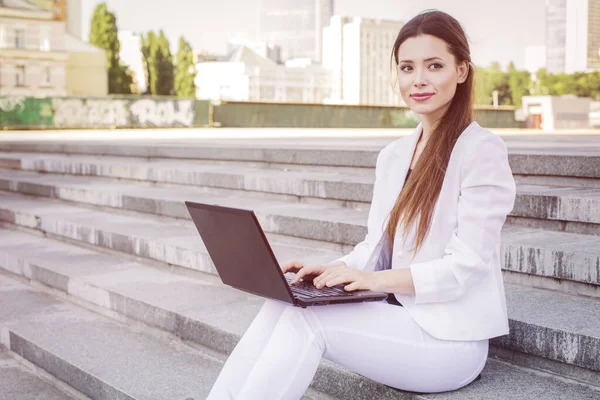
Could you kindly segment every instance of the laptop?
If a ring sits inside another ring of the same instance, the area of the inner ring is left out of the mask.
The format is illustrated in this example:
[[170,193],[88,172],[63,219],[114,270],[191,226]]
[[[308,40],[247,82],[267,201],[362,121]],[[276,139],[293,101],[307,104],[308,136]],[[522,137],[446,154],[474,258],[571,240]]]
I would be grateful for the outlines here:
[[237,289],[263,297],[286,302],[300,307],[383,300],[387,298],[387,293],[362,290],[348,292],[343,289],[343,285],[327,288],[317,289],[311,282],[301,281],[293,285],[289,283],[295,274],[284,274],[260,225],[254,211],[186,201],[185,203],[192,219],[221,278],[222,282]]

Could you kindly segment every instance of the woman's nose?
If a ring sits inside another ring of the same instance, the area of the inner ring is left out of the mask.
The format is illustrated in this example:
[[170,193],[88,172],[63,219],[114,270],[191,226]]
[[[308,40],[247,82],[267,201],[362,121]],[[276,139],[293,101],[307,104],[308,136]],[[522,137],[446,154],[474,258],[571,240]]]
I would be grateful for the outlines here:
[[416,71],[416,72],[414,75],[414,83],[415,87],[421,88],[427,86],[427,82],[423,73],[423,72]]

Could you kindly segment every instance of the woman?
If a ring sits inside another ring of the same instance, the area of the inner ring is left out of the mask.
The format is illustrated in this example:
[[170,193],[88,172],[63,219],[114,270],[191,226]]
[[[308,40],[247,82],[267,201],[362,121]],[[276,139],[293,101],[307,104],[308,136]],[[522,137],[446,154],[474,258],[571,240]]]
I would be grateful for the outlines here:
[[347,291],[366,289],[390,293],[387,301],[299,308],[268,299],[229,358],[208,399],[299,399],[310,384],[322,357],[378,382],[401,390],[432,393],[459,389],[478,377],[487,360],[488,339],[509,333],[500,260],[501,228],[514,205],[516,189],[503,140],[472,121],[473,73],[468,43],[463,30],[456,20],[443,12],[429,11],[417,15],[400,30],[392,51],[392,61],[398,72],[398,86],[405,103],[421,117],[421,122],[413,134],[390,143],[378,154],[373,197],[368,219],[368,234],[351,253],[327,265],[305,265],[298,260],[282,265],[283,272],[296,272],[293,284],[301,279],[310,280],[319,288],[343,284]]

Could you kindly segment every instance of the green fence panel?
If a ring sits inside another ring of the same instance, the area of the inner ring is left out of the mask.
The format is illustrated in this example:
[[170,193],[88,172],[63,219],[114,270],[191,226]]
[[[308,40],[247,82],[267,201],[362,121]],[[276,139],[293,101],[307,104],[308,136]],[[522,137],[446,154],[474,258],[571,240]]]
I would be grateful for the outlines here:
[[[295,127],[376,128],[413,128],[417,126],[420,117],[407,107],[389,107],[365,106],[279,103],[235,102],[224,101],[216,104],[214,108],[213,117],[215,125],[226,127]],[[515,128],[520,126],[514,117],[514,108],[506,107],[499,109],[484,108],[477,108],[475,112],[476,120],[483,126],[493,128]]]

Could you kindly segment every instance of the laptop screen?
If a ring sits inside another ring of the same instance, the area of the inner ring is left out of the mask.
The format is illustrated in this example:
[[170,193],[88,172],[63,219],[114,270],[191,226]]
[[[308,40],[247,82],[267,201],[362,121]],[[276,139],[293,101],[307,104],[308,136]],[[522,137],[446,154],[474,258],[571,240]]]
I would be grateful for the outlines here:
[[293,297],[284,276],[260,225],[253,211],[191,202],[186,202],[190,215],[223,282],[236,288],[263,296],[288,302],[293,303]]

